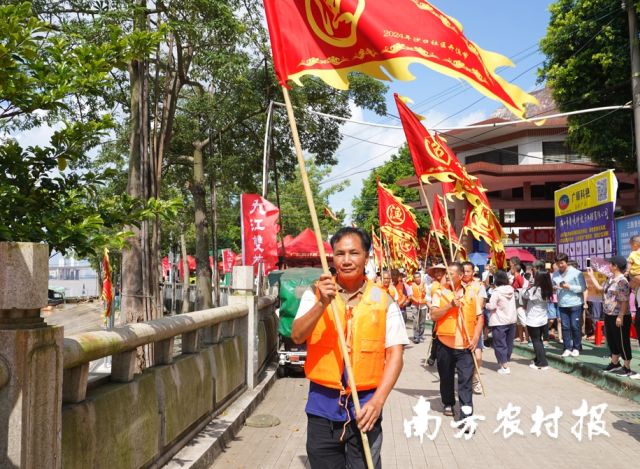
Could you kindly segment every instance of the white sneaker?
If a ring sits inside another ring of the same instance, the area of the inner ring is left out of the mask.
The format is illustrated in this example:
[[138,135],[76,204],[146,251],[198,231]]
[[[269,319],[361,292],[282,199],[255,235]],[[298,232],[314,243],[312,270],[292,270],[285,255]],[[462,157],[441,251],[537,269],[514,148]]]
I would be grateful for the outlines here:
[[529,366],[532,369],[538,369],[538,368],[532,361]]
[[576,349],[571,352],[571,356],[574,357],[578,357],[579,355],[579,350]]
[[572,352],[568,349],[563,352],[562,357],[567,357],[571,356]]
[[548,370],[549,367],[547,366],[543,366],[545,367],[541,367],[538,369],[543,370]]
[[501,374],[510,374],[510,370],[509,367],[503,367],[501,365],[497,372]]
[[629,379],[636,380],[640,380],[640,373],[636,373],[630,376],[629,375]]

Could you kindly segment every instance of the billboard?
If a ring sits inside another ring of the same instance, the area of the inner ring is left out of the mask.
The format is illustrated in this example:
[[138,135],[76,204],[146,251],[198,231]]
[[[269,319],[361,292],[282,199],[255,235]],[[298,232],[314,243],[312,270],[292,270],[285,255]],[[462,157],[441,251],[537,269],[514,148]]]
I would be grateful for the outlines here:
[[630,255],[631,251],[629,243],[629,239],[640,234],[640,214],[639,214],[618,218],[616,222],[617,254],[626,258]]
[[[556,238],[557,253],[566,253],[571,260],[575,260],[582,271],[586,270],[586,259],[609,257],[616,254],[616,234],[614,214],[618,184],[613,170],[609,170],[579,182],[560,189],[555,192]],[[589,301],[603,301],[590,284],[588,276],[584,276],[589,288]]]

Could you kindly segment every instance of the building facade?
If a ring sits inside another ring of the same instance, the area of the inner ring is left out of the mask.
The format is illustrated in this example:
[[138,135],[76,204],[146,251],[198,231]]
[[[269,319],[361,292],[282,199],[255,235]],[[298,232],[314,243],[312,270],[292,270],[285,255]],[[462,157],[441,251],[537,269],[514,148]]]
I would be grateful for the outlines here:
[[[569,129],[566,117],[551,117],[544,121],[532,122],[520,121],[515,124],[494,127],[490,125],[518,120],[510,111],[501,106],[486,120],[472,125],[469,129],[455,130],[442,134],[469,174],[478,177],[485,188],[492,208],[497,213],[508,237],[507,243],[522,247],[535,247],[552,252],[554,245],[555,222],[554,201],[554,191],[599,173],[605,170],[563,144]],[[638,183],[636,174],[628,175],[617,171],[618,189],[616,209],[628,214],[636,212],[638,203]],[[540,106],[527,106],[527,118],[550,116],[559,113],[548,91],[544,89],[533,93],[540,102]],[[449,217],[458,233],[461,229],[464,221],[466,202],[458,201],[447,203]],[[472,239],[465,239],[467,252],[488,251],[486,246]],[[435,193],[442,195],[441,184],[435,183],[424,187],[431,203]],[[417,177],[401,179],[398,184],[407,187],[419,189]],[[417,210],[427,210],[422,193],[421,202],[412,204]]]

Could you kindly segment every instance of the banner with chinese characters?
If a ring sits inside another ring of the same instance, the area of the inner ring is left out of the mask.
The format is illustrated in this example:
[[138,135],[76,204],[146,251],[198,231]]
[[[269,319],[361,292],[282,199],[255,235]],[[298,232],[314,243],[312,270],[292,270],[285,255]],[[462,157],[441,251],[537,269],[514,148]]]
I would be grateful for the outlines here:
[[265,273],[274,269],[277,261],[277,242],[276,235],[278,231],[277,221],[279,217],[279,209],[267,200],[258,195],[250,194],[243,194],[241,198],[242,245],[243,265],[253,265],[257,273],[257,266],[261,263],[265,265]]
[[640,235],[640,214],[639,214],[618,218],[616,222],[617,254],[626,258],[628,258],[631,253],[631,248],[629,244],[629,241],[632,237]]
[[235,263],[236,258],[236,254],[231,250],[222,250],[223,264],[223,273],[227,274],[233,272],[233,267]]
[[[616,235],[614,214],[618,184],[613,171],[610,170],[561,189],[555,192],[556,234],[556,240],[557,252],[567,254],[570,260],[576,260],[581,271],[587,269],[587,259],[609,257],[617,253],[616,244]],[[590,284],[590,279],[585,275],[589,292],[589,301],[603,301]]]

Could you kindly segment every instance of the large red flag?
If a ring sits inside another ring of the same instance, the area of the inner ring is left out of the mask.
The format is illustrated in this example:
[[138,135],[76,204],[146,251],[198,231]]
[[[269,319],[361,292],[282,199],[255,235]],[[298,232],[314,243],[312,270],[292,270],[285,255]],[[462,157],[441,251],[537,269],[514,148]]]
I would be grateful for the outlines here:
[[434,201],[432,209],[433,218],[431,222],[430,232],[434,235],[436,235],[442,238],[447,236],[447,231],[445,227],[446,221],[445,222],[446,216],[445,211],[443,206],[438,195],[435,193]]
[[455,192],[448,186],[448,191],[461,199],[463,193],[474,206],[486,201],[485,190],[478,183],[476,179],[468,174],[453,152],[437,134],[432,135],[421,123],[419,119],[406,105],[403,98],[395,93],[395,99],[417,176],[422,182],[431,184],[430,178],[432,177],[444,183],[454,183]]
[[407,240],[412,243],[417,243],[417,224],[415,216],[410,207],[404,204],[402,199],[394,195],[393,191],[387,188],[384,184],[380,183],[378,177],[376,176],[378,187],[379,209],[379,220],[381,232],[387,234],[390,239],[396,237]]
[[409,71],[409,64],[420,63],[438,72],[458,79],[462,78],[483,94],[501,102],[517,116],[525,118],[525,103],[539,104],[536,98],[504,80],[494,72],[497,67],[514,65],[509,59],[499,54],[482,50],[464,36],[462,26],[454,19],[446,15],[425,0],[324,0],[264,0],[276,74],[283,87],[290,79],[301,85],[300,78],[306,75],[315,75],[334,88],[348,89],[348,73],[360,72],[380,80],[389,80],[388,74],[399,80],[411,80],[415,78]]

